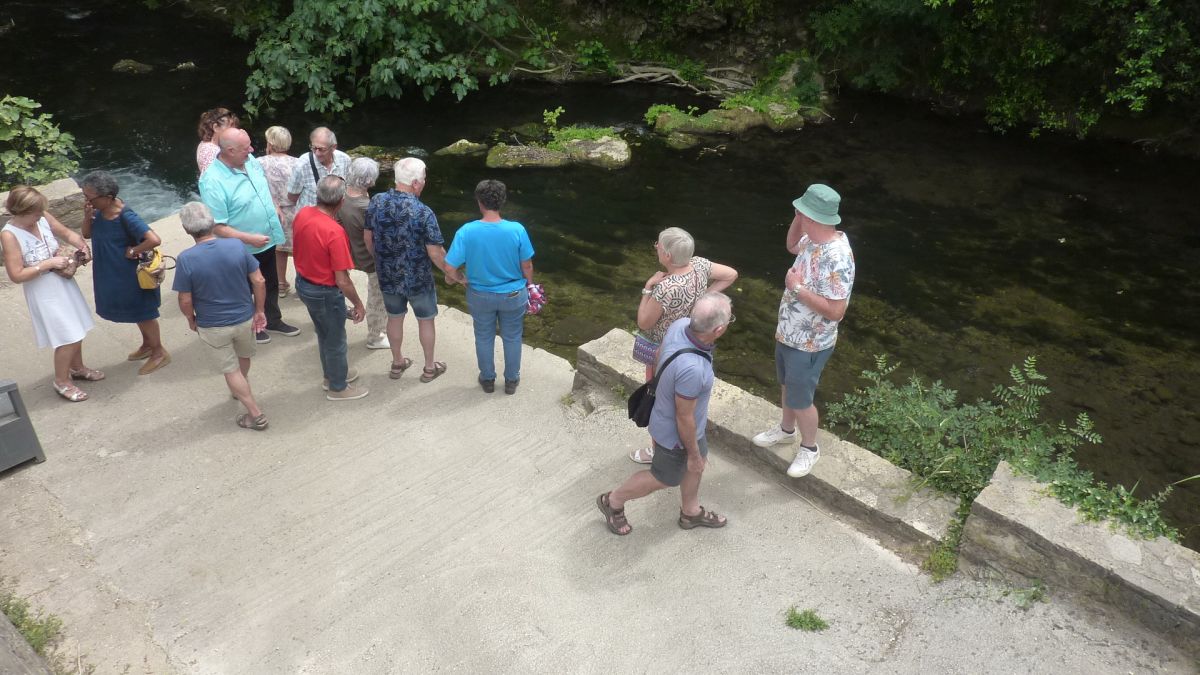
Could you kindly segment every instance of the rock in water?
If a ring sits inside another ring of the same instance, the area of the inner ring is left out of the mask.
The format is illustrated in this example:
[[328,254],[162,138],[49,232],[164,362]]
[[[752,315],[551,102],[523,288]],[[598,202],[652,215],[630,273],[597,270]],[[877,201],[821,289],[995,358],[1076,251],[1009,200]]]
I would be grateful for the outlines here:
[[568,156],[573,162],[595,166],[607,169],[621,168],[629,164],[631,157],[630,147],[627,142],[622,139],[611,136],[604,136],[595,140],[584,140],[580,139],[569,141],[564,146]]
[[483,154],[488,151],[488,146],[481,143],[475,143],[465,139],[461,139],[449,145],[434,152],[434,156],[469,156]]
[[486,166],[490,168],[519,168],[540,167],[545,168],[560,167],[569,164],[570,160],[566,153],[537,146],[512,146],[504,144],[498,144],[489,150],[486,161]]
[[112,72],[131,74],[146,74],[152,72],[154,68],[153,66],[130,59],[121,59],[112,66]]

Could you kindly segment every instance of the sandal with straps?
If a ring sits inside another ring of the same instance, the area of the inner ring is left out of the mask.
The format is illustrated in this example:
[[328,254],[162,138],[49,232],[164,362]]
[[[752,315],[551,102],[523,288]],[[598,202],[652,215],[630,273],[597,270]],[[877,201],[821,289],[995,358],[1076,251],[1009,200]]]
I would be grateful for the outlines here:
[[101,371],[85,367],[75,369],[69,369],[69,377],[74,380],[92,381],[93,382],[105,379],[105,374]]
[[625,516],[624,508],[616,509],[612,508],[609,502],[609,498],[611,491],[600,495],[596,498],[596,503],[600,511],[604,514],[607,527],[613,533],[620,536],[628,535],[632,530]]
[[706,509],[701,507],[700,512],[693,516],[688,516],[681,511],[678,523],[679,527],[683,529],[692,529],[700,526],[712,528],[720,528],[725,526],[728,521],[724,517]]
[[423,372],[419,379],[423,383],[427,383],[432,381],[447,371],[447,365],[443,362],[434,362],[433,367],[431,368],[423,368]]
[[52,381],[52,385],[56,392],[63,398],[73,402],[81,402],[87,400],[89,397],[87,393],[72,384],[60,385],[56,382]]
[[399,379],[403,374],[413,363],[412,358],[404,357],[401,363],[398,364],[393,362],[390,367],[389,374],[389,379]]

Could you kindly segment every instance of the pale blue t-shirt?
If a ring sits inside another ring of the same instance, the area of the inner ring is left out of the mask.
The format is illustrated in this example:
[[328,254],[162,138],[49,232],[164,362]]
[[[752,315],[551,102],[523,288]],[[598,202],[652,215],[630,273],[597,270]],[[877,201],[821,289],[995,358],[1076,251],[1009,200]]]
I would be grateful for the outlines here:
[[208,328],[236,325],[251,319],[254,313],[254,298],[247,277],[259,268],[259,263],[239,240],[226,238],[214,238],[199,243],[177,255],[173,291],[191,293],[198,326]]
[[456,268],[466,263],[466,275],[469,285],[476,290],[494,293],[506,293],[522,289],[527,284],[520,265],[534,256],[534,250],[525,228],[519,222],[504,220],[497,222],[487,222],[476,220],[465,224],[455,233],[452,244],[446,256],[446,262]]
[[679,436],[675,418],[676,410],[675,396],[696,400],[695,417],[697,439],[704,438],[706,431],[707,412],[714,380],[714,374],[711,359],[713,348],[699,343],[691,337],[689,329],[691,319],[686,317],[676,321],[669,327],[661,344],[656,372],[671,354],[685,348],[695,348],[707,353],[710,358],[692,352],[678,356],[662,373],[657,390],[648,430],[655,442],[665,447],[679,449],[684,448]]

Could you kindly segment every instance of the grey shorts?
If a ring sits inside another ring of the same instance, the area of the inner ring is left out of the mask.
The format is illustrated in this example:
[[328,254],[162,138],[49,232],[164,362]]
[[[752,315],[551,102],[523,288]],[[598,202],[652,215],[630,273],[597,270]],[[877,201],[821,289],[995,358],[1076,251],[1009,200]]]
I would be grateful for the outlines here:
[[[665,485],[673,487],[680,484],[687,468],[687,450],[682,448],[677,449],[667,448],[654,441],[654,454],[650,470],[654,478]],[[705,437],[701,437],[697,441],[699,451],[702,457],[707,457],[708,451]]]
[[787,407],[795,410],[805,409],[813,405],[815,393],[821,374],[833,351],[833,347],[817,352],[807,352],[790,347],[777,342],[775,356],[778,382],[784,387],[784,398]]

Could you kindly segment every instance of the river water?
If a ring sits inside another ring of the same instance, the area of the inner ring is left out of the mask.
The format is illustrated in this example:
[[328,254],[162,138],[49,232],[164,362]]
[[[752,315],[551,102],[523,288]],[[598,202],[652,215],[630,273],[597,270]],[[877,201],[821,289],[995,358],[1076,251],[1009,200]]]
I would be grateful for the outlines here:
[[[1047,414],[1069,420],[1082,410],[1092,416],[1105,442],[1076,452],[1081,464],[1106,480],[1135,485],[1143,496],[1200,471],[1200,368],[1198,364],[1200,216],[1191,208],[1200,168],[1197,161],[1146,155],[1124,144],[992,134],[979,120],[941,118],[922,105],[860,95],[843,96],[830,122],[791,134],[755,133],[682,152],[669,150],[645,130],[641,115],[651,103],[711,105],[666,88],[515,85],[476,93],[459,103],[449,98],[366,104],[335,120],[287,108],[245,124],[259,144],[266,125],[285,124],[299,141],[318,123],[334,127],[343,150],[362,144],[409,147],[423,154],[461,138],[486,141],[498,130],[541,119],[541,110],[565,107],[561,123],[617,125],[634,144],[634,163],[620,172],[585,169],[498,172],[486,170],[481,159],[431,159],[425,200],[438,214],[446,236],[475,215],[471,189],[483,177],[499,177],[511,187],[507,215],[526,223],[537,250],[536,269],[551,298],[544,314],[528,323],[529,340],[570,358],[576,346],[617,326],[632,328],[640,284],[655,270],[652,243],[659,229],[676,224],[695,234],[698,254],[735,266],[743,274],[733,294],[738,323],[721,344],[720,375],[773,399],[773,325],[783,273],[790,261],[782,246],[793,199],[811,182],[828,182],[843,194],[844,227],[855,248],[859,276],[837,351],[823,380],[819,400],[830,401],[861,384],[858,375],[881,352],[902,363],[901,373],[937,377],[969,399],[987,395],[1025,355],[1035,354],[1053,392]],[[101,167],[117,173],[128,203],[149,220],[166,215],[195,194],[195,123],[202,109],[241,101],[247,46],[208,21],[141,9],[138,3],[8,2],[0,11],[9,61],[0,73],[0,91],[34,98],[80,141],[83,171]],[[1191,547],[1200,549],[1200,480],[1178,487],[1165,508]],[[121,57],[156,66],[149,76],[117,75],[109,69]],[[443,301],[462,306],[461,292],[442,290]],[[195,70],[170,70],[183,61],[195,63]]]

